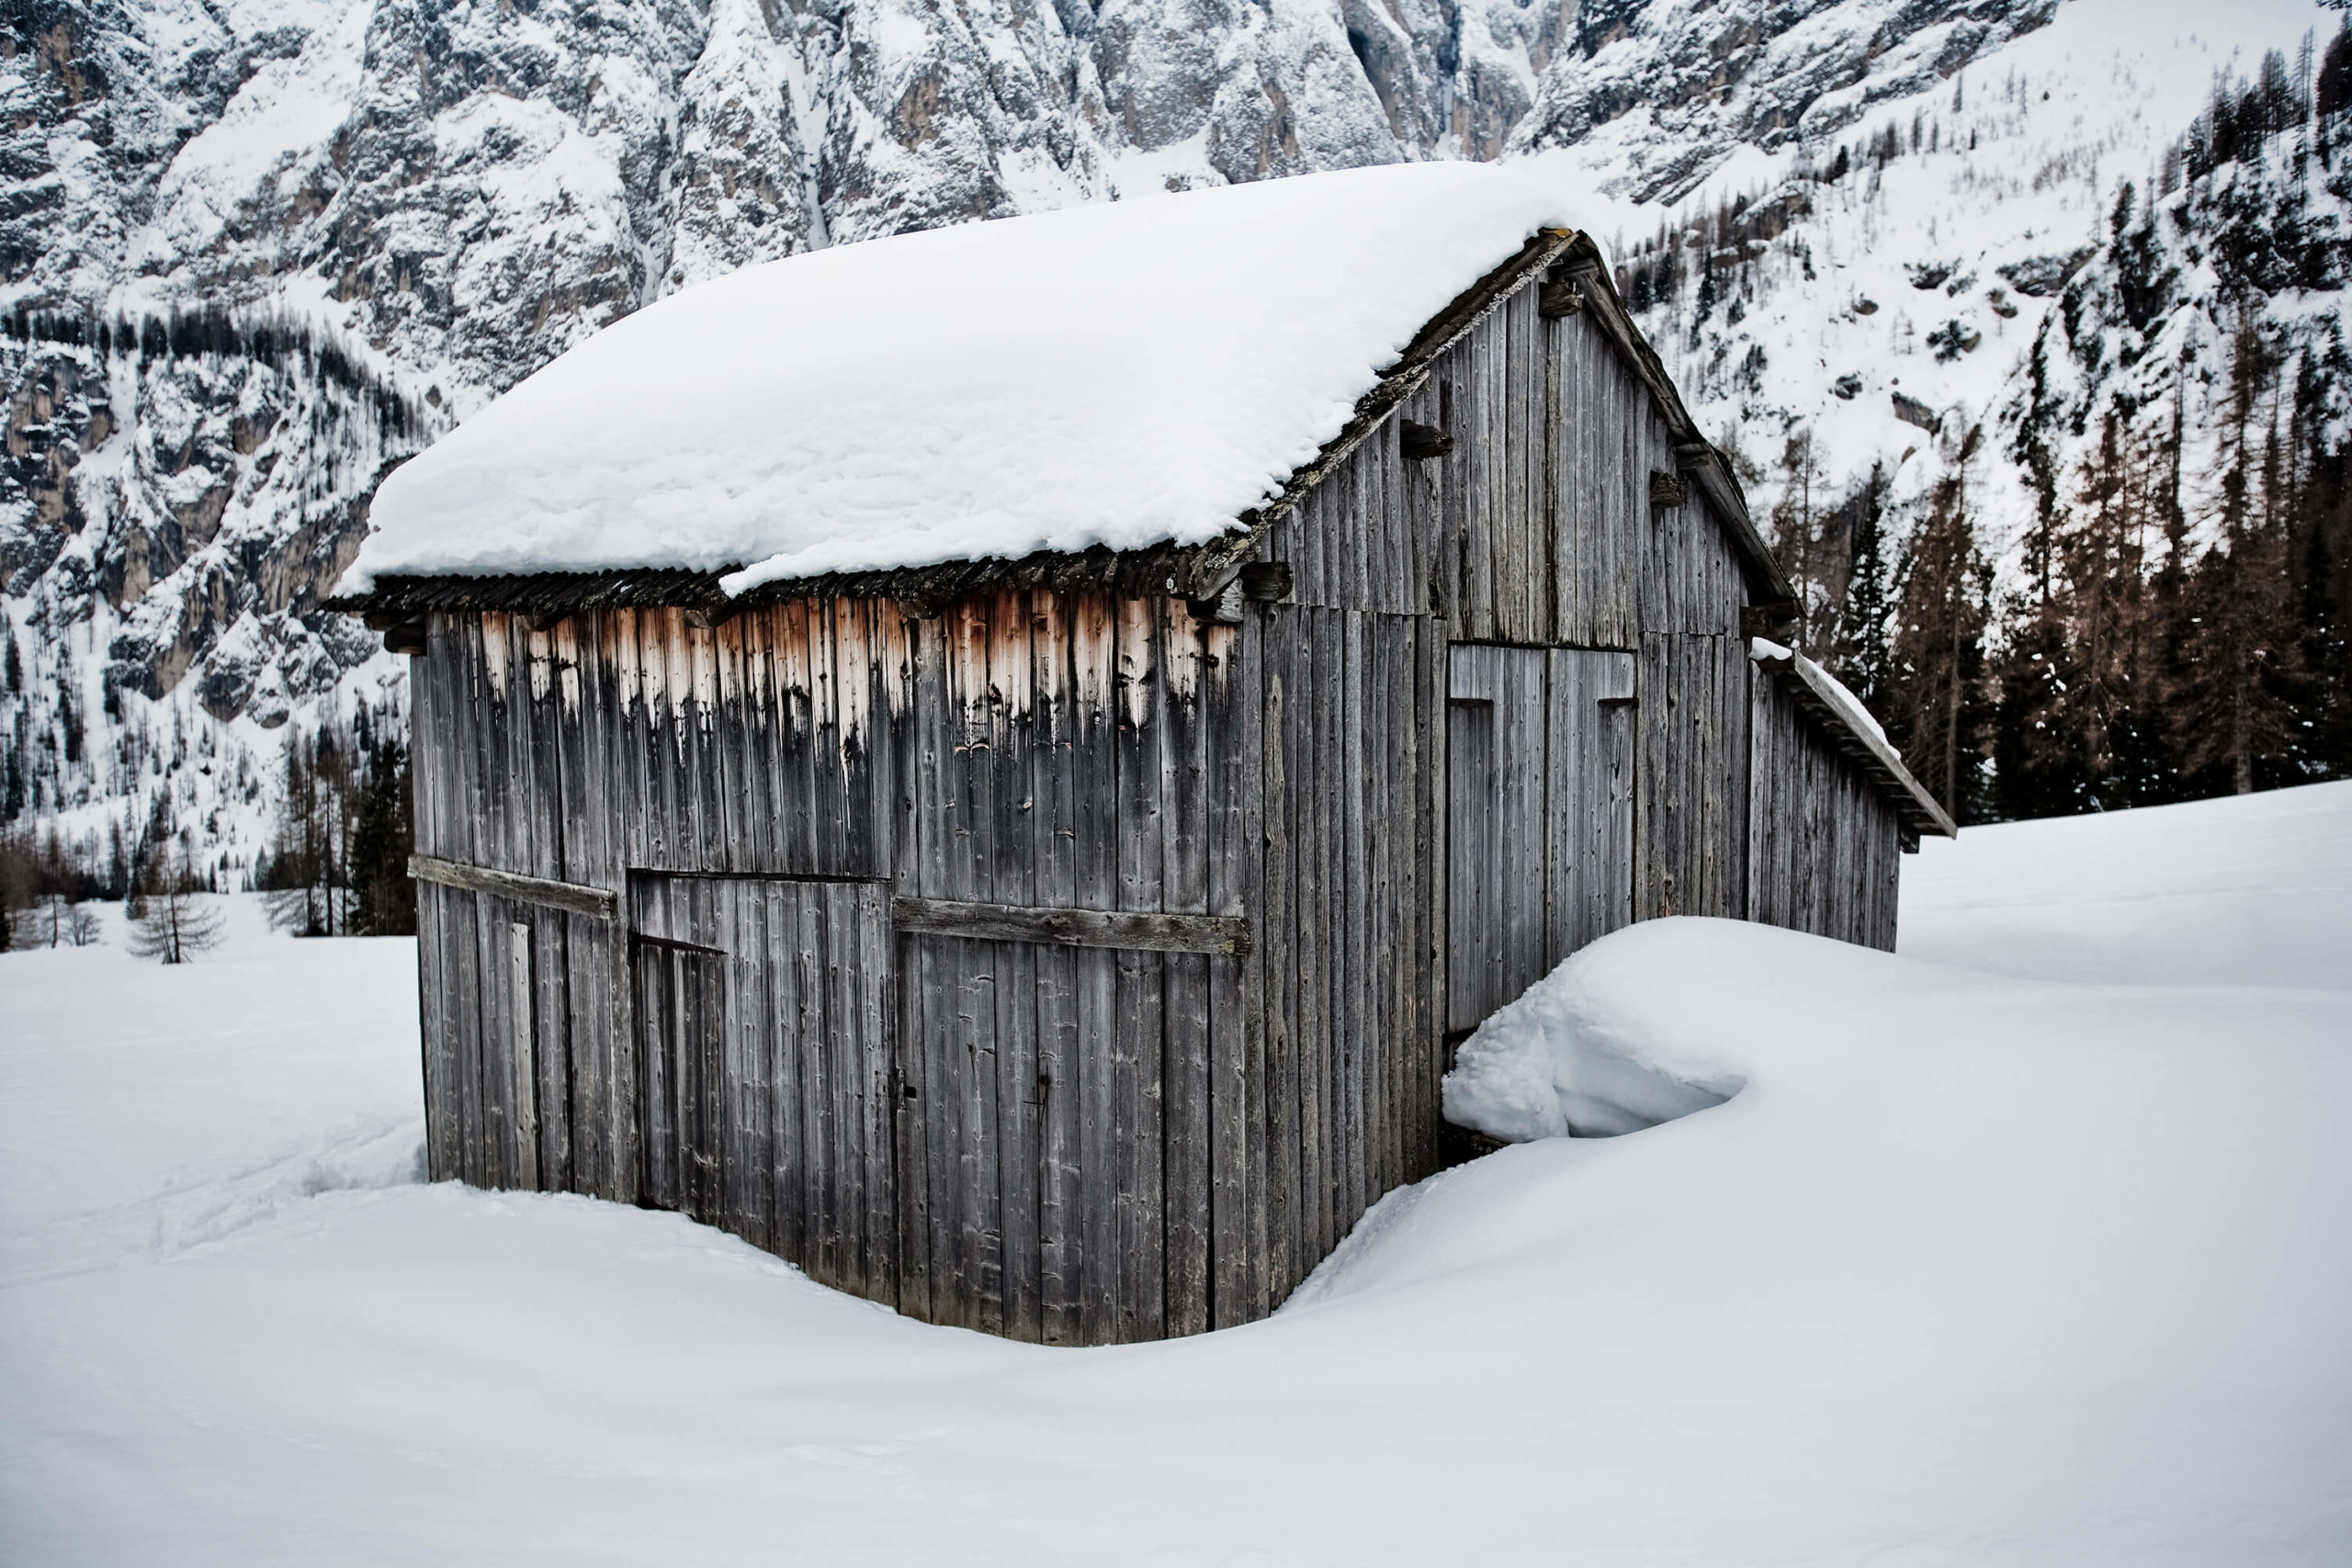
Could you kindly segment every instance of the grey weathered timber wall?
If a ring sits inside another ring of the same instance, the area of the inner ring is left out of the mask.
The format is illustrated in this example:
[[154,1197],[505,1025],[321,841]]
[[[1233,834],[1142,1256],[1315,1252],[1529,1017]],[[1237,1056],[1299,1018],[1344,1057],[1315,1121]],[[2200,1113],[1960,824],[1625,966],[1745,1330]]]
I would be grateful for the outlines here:
[[1751,703],[1753,750],[1749,814],[1748,919],[1889,951],[1894,948],[1902,825],[1893,804],[1856,763],[1826,738],[1779,681],[1758,672],[1753,683]]
[[[1747,906],[1748,668],[1738,616],[1748,593],[1736,542],[1694,485],[1680,505],[1652,506],[1651,475],[1679,473],[1675,438],[1639,377],[1588,314],[1543,319],[1533,287],[1511,296],[1433,365],[1428,378],[1400,407],[1400,417],[1441,428],[1456,439],[1450,456],[1416,462],[1402,457],[1397,421],[1378,431],[1265,537],[1263,555],[1293,565],[1293,600],[1303,604],[1426,616],[1447,642],[1627,650],[1639,656],[1634,708],[1636,804],[1631,918],[1678,913],[1739,917]],[[1445,918],[1443,893],[1429,919]]]
[[1690,914],[1738,919],[1746,912],[1749,749],[1747,733],[1750,668],[1745,638],[1668,633],[1644,637],[1640,652],[1635,786],[1637,796],[1634,919]]
[[[1510,297],[1433,365],[1427,378],[1390,420],[1265,536],[1261,553],[1293,566],[1295,602],[1329,607],[1439,615],[1455,641],[1634,649],[1645,633],[1736,634],[1747,592],[1737,547],[1694,488],[1683,505],[1653,509],[1649,476],[1678,472],[1675,439],[1644,385],[1599,328],[1582,314],[1544,321],[1532,287]],[[1455,438],[1450,456],[1416,462],[1401,457],[1399,418],[1439,428]]]
[[1262,899],[1250,978],[1264,1006],[1268,1138],[1264,1213],[1250,1209],[1252,1235],[1263,1225],[1269,1249],[1271,1302],[1280,1302],[1385,1191],[1437,1169],[1442,1043],[1444,644],[1442,627],[1426,617],[1309,606],[1283,607],[1263,621],[1264,788]]
[[1465,644],[1451,649],[1447,736],[1446,1028],[1453,1032],[1474,1027],[1583,945],[1629,922],[1634,880],[1635,660],[1625,652]]
[[[1269,1312],[1384,1190],[1434,1168],[1436,1120],[1431,725],[1440,721],[1442,649],[1416,618],[1261,605],[1239,627],[1197,623],[1180,601],[1023,590],[976,596],[927,621],[884,603],[791,603],[703,628],[664,611],[597,611],[536,632],[517,616],[435,616],[416,671],[419,854],[616,895],[617,919],[429,881],[420,896],[432,1173],[682,1209],[918,1316],[1055,1343],[1101,1343],[1198,1331]],[[1001,908],[1080,911],[1046,923],[1055,940],[1007,941]]]
[[[1253,1279],[1237,1224],[1248,1190],[1253,1026],[1242,998],[1245,955],[966,938],[928,930],[899,934],[899,1034],[908,1078],[901,1157],[906,1271],[899,1304],[920,1316],[1046,1342],[1099,1343],[1187,1333],[1261,1314],[1262,1269]],[[1259,708],[1253,688],[1256,628],[1196,624],[1180,602],[1016,591],[974,597],[912,628],[905,698],[891,710],[897,891],[905,897],[1025,908],[1238,917],[1250,906]]]

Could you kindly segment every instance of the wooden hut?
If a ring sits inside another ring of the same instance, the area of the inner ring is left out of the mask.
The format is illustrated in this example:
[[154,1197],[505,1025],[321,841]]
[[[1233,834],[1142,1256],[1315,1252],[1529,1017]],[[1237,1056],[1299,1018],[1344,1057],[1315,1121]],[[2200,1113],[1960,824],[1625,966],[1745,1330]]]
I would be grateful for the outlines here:
[[1884,949],[1894,945],[1898,852],[1951,825],[1834,682],[1758,638],[1786,618],[1789,593],[1721,457],[1699,434],[1583,233],[1529,222],[1464,276],[1421,280],[1452,303],[1407,323],[1315,452],[1214,536],[733,580],[697,546],[596,570],[530,552],[441,571],[392,561],[356,574],[344,599],[412,657],[422,1001],[431,1175],[682,1211],[914,1317],[1054,1344],[1140,1341],[1252,1321],[1276,1307],[1379,1197],[1445,1159],[1438,1083],[1464,1034],[1578,947],[1634,920],[1674,914],[1757,919]]

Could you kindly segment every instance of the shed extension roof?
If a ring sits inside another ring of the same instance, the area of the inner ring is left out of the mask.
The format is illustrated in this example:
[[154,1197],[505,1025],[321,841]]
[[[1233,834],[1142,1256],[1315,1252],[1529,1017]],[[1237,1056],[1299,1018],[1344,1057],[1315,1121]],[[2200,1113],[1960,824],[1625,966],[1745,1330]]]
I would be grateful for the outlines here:
[[882,239],[757,265],[667,299],[607,328],[521,383],[386,479],[339,603],[387,612],[440,607],[571,608],[600,602],[717,605],[779,592],[895,592],[918,570],[934,599],[988,581],[1150,579],[1193,587],[1303,492],[1400,400],[1419,370],[1533,273],[1566,259],[1591,269],[1603,324],[1647,382],[1768,598],[1784,593],[1741,499],[1616,300],[1598,256],[1540,185],[1495,165],[1447,163],[1385,166],[1090,207]]
[[1836,745],[1860,766],[1894,807],[1909,845],[1925,835],[1957,837],[1956,822],[1905,767],[1882,730],[1851,691],[1815,662],[1779,644],[1758,638],[1751,645],[1751,657],[1760,669],[1780,678],[1801,709],[1825,727]]

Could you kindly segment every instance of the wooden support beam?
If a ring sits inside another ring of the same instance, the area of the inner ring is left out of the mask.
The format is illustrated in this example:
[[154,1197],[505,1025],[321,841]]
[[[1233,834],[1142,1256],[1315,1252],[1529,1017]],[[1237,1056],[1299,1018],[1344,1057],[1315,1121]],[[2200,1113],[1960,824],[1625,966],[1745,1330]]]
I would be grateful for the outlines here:
[[1581,312],[1586,308],[1587,295],[1577,276],[1544,282],[1539,293],[1539,315],[1544,320],[1557,320]]
[[1416,462],[1442,457],[1453,451],[1456,442],[1451,434],[1434,426],[1409,420],[1399,420],[1400,453],[1404,458]]
[[409,859],[409,874],[413,878],[465,890],[559,908],[601,919],[615,919],[618,910],[618,896],[611,890],[517,874],[449,861],[414,853]]
[[424,614],[413,611],[370,611],[362,614],[363,624],[372,630],[381,634],[388,652],[421,657],[427,651],[427,625]]
[[1238,626],[1243,623],[1245,596],[1238,577],[1227,582],[1212,595],[1187,601],[1189,611],[1194,620],[1210,624]]
[[1239,580],[1244,596],[1253,601],[1273,603],[1288,599],[1293,592],[1294,581],[1293,568],[1289,562],[1252,562],[1242,567]]
[[1250,949],[1249,921],[1245,917],[1114,912],[1087,909],[1001,905],[900,896],[892,900],[892,917],[899,931],[982,940],[1041,942],[1058,945],[1245,956]]

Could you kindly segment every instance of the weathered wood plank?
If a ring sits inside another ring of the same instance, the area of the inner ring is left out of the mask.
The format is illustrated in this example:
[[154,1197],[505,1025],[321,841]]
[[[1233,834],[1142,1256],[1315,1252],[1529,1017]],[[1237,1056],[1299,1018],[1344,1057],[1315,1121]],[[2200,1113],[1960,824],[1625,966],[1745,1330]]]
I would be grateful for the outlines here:
[[671,953],[663,947],[639,943],[632,949],[629,966],[634,979],[633,1016],[638,1029],[634,1078],[641,1102],[636,1109],[638,1170],[634,1183],[642,1201],[655,1207],[675,1207],[677,1201],[668,1061],[669,1043],[676,1032]]
[[883,1300],[894,1299],[902,1272],[899,1249],[897,1174],[893,1145],[896,1089],[895,1046],[888,1027],[895,944],[889,931],[886,886],[874,883],[824,886],[823,893],[838,908],[848,930],[842,942],[844,966],[851,969],[856,1030],[861,1045],[856,1085],[858,1142],[863,1162],[862,1183],[865,1198],[863,1273],[867,1295]]
[[773,1012],[771,909],[768,883],[729,880],[714,887],[729,954],[727,1068],[729,1077],[725,1103],[729,1136],[724,1180],[729,1231],[764,1247],[774,1248],[775,1153],[773,1145],[775,1057],[785,1039]]
[[1364,617],[1365,698],[1355,728],[1363,733],[1366,763],[1363,801],[1364,1009],[1367,1025],[1362,1047],[1362,1201],[1374,1202],[1400,1179],[1395,1144],[1396,1091],[1394,1070],[1401,1009],[1400,976],[1395,948],[1396,881],[1391,849],[1401,834],[1409,843],[1410,823],[1399,819],[1392,801],[1399,750],[1396,730],[1401,697],[1397,677],[1397,641],[1409,623],[1397,616]]
[[1268,605],[1252,612],[1263,659],[1261,895],[1257,926],[1262,939],[1251,953],[1263,999],[1263,1121],[1253,1124],[1253,1135],[1263,1140],[1267,1153],[1265,1205],[1267,1291],[1271,1300],[1280,1300],[1294,1287],[1300,1274],[1301,1132],[1298,1109],[1297,926],[1294,897],[1295,794],[1293,761],[1299,753],[1302,610]]
[[[1262,1285],[1265,1235],[1261,1017],[1262,977],[1252,946],[1244,954],[1209,962],[1209,1160],[1211,1190],[1212,1326],[1250,1322],[1268,1310]],[[1262,848],[1258,804],[1263,784],[1261,733],[1263,694],[1258,660],[1262,612],[1238,626],[1207,627],[1204,700],[1207,728],[1206,899],[1212,913],[1248,919],[1261,909],[1254,874]]]
[[[1080,1280],[1079,1307],[1080,1342],[1106,1344],[1119,1337],[1118,1161],[1114,1061],[1123,1020],[1118,1012],[1116,955],[1107,949],[1078,949],[1074,953],[1078,1114]],[[1119,907],[1118,711],[1121,696],[1113,598],[1098,591],[1076,595],[1071,604],[1073,863],[1076,904],[1084,908],[1107,911]]]
[[1493,353],[1491,326],[1475,333],[1460,346],[1459,370],[1453,382],[1456,418],[1464,425],[1465,455],[1458,464],[1449,463],[1449,479],[1458,466],[1459,495],[1455,525],[1461,566],[1461,637],[1484,639],[1498,636],[1494,557],[1496,449],[1499,443],[1499,413],[1489,400],[1487,367]]
[[1252,938],[1247,917],[1161,914],[1061,908],[1030,907],[900,896],[892,900],[892,919],[901,931],[986,940],[1222,955],[1248,954]]
[[1415,740],[1419,761],[1413,773],[1419,782],[1420,807],[1416,818],[1420,885],[1417,904],[1420,920],[1416,960],[1420,1012],[1415,1040],[1413,1114],[1417,1139],[1411,1179],[1419,1179],[1438,1169],[1442,1116],[1439,1084],[1446,1068],[1447,908],[1449,873],[1446,825],[1450,809],[1445,754],[1447,644],[1442,626],[1426,623],[1419,628],[1415,672]]
[[[1172,1336],[1205,1332],[1211,1325],[1211,1174],[1210,960],[1206,955],[1170,954],[1160,961],[1164,989],[1162,1087],[1166,1332]],[[1195,621],[1182,600],[1159,601],[1160,753],[1162,907],[1207,919],[1209,865],[1209,772],[1204,626]],[[1238,941],[1247,941],[1247,921],[1238,919]]]
[[[1080,1169],[1079,1149],[1080,1075],[1076,966],[1073,954],[1055,945],[1040,945],[1033,954],[1039,1119],[1037,1224],[1040,1339],[1048,1344],[1076,1344],[1081,1340]],[[1042,588],[1031,595],[1030,689],[1032,707],[1028,820],[1023,840],[1034,868],[1033,898],[1037,905],[1055,908],[1076,907],[1076,807],[1073,774],[1075,761],[1068,598]]]
[[518,902],[541,905],[602,919],[613,919],[617,912],[618,896],[609,889],[527,875],[415,853],[409,860],[409,874],[414,878],[471,892],[488,894]]
[[1449,882],[1447,914],[1448,1031],[1456,1032],[1475,1027],[1487,1010],[1487,998],[1492,989],[1493,934],[1499,930],[1499,887],[1494,874],[1497,853],[1491,843],[1501,807],[1498,697],[1488,649],[1457,645],[1452,651],[1447,690]]
[[[1120,1322],[1122,1337],[1157,1337],[1164,1331],[1166,1247],[1163,1143],[1165,1019],[1164,969],[1157,956],[1128,948],[1116,953],[1118,1014],[1113,1057],[1114,1139],[1118,1150]],[[1165,907],[1165,849],[1159,817],[1165,803],[1166,686],[1158,622],[1149,601],[1121,600],[1116,607],[1118,690],[1115,737],[1119,908],[1157,912]]]
[[1366,615],[1346,611],[1338,617],[1339,682],[1338,745],[1339,777],[1332,781],[1338,811],[1334,825],[1336,942],[1332,994],[1334,1240],[1351,1227],[1367,1201],[1366,1176],[1373,1158],[1368,1145],[1368,1061],[1379,1024],[1374,1002],[1369,907],[1376,895],[1370,874],[1368,775],[1379,760],[1366,751],[1372,728],[1367,681],[1371,660]]
[[[427,1122],[427,1168],[434,1181],[456,1179],[463,1176],[463,1115],[458,1077],[463,1024],[458,1011],[459,950],[452,902],[464,895],[428,883],[419,886],[419,973],[423,1068]],[[434,616],[428,626],[428,654],[413,662],[413,722],[416,843],[436,850],[444,848],[454,834],[456,730],[458,720],[452,691],[456,661],[452,633],[445,616]]]
[[1313,1027],[1305,1032],[1314,1057],[1317,1179],[1313,1186],[1315,1259],[1326,1256],[1342,1235],[1345,1184],[1341,1089],[1344,1074],[1340,1034],[1342,1002],[1345,922],[1344,796],[1322,772],[1329,759],[1344,753],[1347,713],[1346,615],[1331,611],[1317,617],[1314,756],[1317,764],[1312,785],[1316,879],[1314,886],[1315,943],[1317,969],[1310,994]]
[[515,1168],[513,1173],[515,1185],[536,1191],[540,1186],[536,986],[534,982],[531,930],[527,919],[510,922],[507,928],[510,1045]]
[[[1039,1065],[1037,946],[1022,942],[998,944],[995,950],[997,1078],[1004,1333],[1033,1343],[1043,1337],[1040,1217],[1045,1080]],[[999,903],[1033,906],[1036,900],[1037,869],[1031,818],[1035,809],[1031,747],[1035,737],[1034,660],[1027,592],[1007,589],[989,599],[988,765],[991,774],[992,819],[988,826],[989,886]]]

